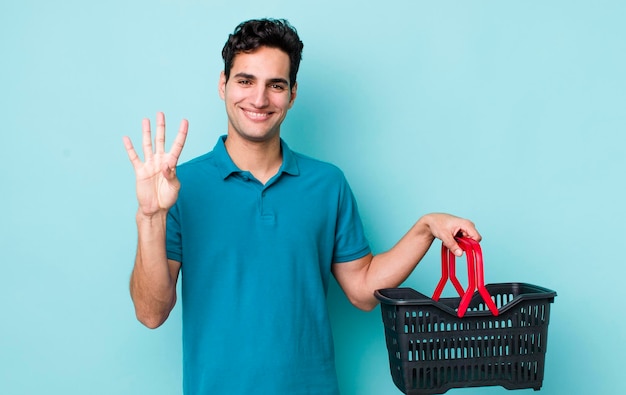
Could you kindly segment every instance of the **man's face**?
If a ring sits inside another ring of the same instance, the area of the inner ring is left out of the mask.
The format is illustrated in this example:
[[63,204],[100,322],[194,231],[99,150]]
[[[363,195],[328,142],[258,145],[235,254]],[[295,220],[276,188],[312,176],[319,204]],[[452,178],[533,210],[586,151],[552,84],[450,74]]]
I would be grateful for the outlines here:
[[280,126],[296,97],[297,83],[293,87],[289,87],[289,77],[290,65],[289,56],[280,49],[265,47],[261,47],[251,53],[240,53],[235,56],[228,82],[222,71],[219,86],[220,97],[224,100],[228,117],[228,134],[236,133],[241,137],[249,141],[263,142],[279,136]]

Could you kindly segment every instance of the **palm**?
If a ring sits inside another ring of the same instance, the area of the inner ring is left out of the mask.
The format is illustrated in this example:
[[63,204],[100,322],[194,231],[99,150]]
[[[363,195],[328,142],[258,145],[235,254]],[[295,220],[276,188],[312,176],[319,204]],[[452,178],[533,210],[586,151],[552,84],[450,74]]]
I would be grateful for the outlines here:
[[152,144],[149,120],[145,119],[143,123],[143,139],[142,143],[144,156],[144,163],[140,160],[128,136],[124,140],[127,152],[135,170],[136,178],[136,189],[139,207],[143,214],[151,215],[163,210],[169,209],[176,201],[180,185],[175,173],[175,169],[186,138],[188,123],[184,119],[181,123],[180,128],[170,152],[165,152],[164,148],[165,138],[165,122],[163,113],[158,113],[157,118],[157,127],[154,152]]
[[168,155],[156,155],[142,164],[142,166],[136,169],[137,196],[140,207],[147,212],[154,212],[163,209],[167,209],[175,203],[179,187],[177,178],[167,180],[163,173],[164,166],[168,163]]

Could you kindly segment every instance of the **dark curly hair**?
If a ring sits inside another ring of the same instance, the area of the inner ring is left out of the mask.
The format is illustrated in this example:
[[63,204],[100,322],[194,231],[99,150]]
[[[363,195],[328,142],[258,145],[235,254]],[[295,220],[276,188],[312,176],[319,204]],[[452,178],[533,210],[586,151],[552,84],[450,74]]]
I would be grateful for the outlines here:
[[229,79],[235,56],[240,53],[250,53],[262,46],[270,47],[279,49],[288,54],[290,61],[290,86],[293,87],[296,81],[296,78],[302,56],[303,44],[299,37],[295,28],[285,19],[276,19],[267,18],[261,19],[249,20],[241,23],[235,28],[234,33],[230,35],[222,50],[222,56],[224,60],[224,71],[227,81]]

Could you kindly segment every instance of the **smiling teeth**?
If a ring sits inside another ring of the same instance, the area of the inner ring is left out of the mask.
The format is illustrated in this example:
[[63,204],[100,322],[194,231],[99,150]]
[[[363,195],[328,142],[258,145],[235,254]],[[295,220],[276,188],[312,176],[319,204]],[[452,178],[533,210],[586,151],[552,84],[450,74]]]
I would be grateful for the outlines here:
[[260,113],[256,112],[246,111],[246,115],[247,113],[251,118],[255,118],[259,119],[268,117],[269,115],[269,113]]

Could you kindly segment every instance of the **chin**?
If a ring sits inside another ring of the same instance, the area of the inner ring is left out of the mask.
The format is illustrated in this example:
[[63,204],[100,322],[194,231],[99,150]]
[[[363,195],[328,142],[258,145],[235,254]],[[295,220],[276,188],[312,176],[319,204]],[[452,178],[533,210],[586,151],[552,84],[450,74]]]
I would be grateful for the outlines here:
[[249,133],[245,132],[237,131],[237,133],[242,139],[253,142],[267,142],[279,137],[279,131],[267,132],[261,132],[255,133],[253,132]]

